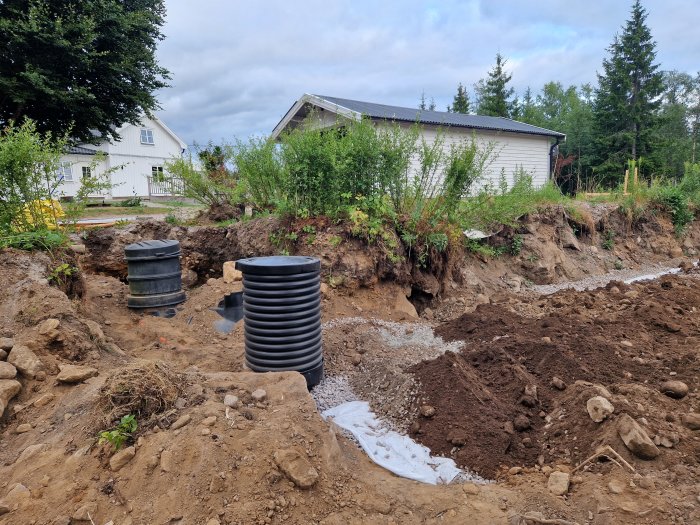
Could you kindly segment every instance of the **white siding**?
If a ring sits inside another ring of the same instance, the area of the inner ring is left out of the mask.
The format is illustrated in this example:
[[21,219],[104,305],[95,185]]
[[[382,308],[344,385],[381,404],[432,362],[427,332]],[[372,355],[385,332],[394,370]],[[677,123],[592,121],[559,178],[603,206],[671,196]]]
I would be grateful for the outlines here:
[[[113,186],[111,196],[117,198],[126,198],[134,196],[149,197],[147,177],[151,175],[153,166],[163,166],[168,161],[181,155],[182,151],[180,142],[176,139],[157,122],[150,119],[144,119],[141,126],[127,125],[120,129],[121,140],[96,146],[84,146],[103,151],[107,154],[106,160],[97,167],[96,173],[100,174],[113,169],[110,175]],[[74,162],[73,177],[75,182],[62,184],[61,189],[65,196],[74,196],[79,187],[81,166],[86,165],[93,161],[94,157],[83,155],[66,155],[61,160]],[[153,144],[141,144],[141,128],[153,129]]]
[[[105,172],[108,168],[108,159],[104,157],[99,162],[97,157],[90,155],[78,155],[72,154],[61,157],[61,162],[71,162],[72,181],[63,180],[57,187],[54,192],[54,197],[74,197],[79,189],[81,184],[83,167],[90,167],[93,174],[100,174]],[[109,192],[104,192],[105,197],[109,197]]]
[[[444,149],[449,149],[450,145],[458,143],[475,137],[479,145],[484,148],[493,146],[491,159],[484,178],[477,187],[490,184],[498,188],[502,173],[504,173],[509,186],[512,186],[514,172],[521,167],[531,175],[535,186],[543,186],[549,179],[549,155],[550,137],[500,132],[491,132],[461,128],[452,128],[440,131],[434,126],[422,126],[422,136],[429,144],[433,144],[438,137],[438,133],[442,133]],[[419,162],[416,157],[413,161],[413,170],[415,174],[419,173]]]

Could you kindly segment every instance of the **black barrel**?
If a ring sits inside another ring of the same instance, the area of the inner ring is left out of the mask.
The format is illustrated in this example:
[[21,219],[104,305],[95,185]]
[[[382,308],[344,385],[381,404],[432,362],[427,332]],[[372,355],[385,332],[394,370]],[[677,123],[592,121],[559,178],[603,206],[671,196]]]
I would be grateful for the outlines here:
[[288,256],[272,256],[237,260],[236,267],[243,273],[243,302],[245,333],[245,355],[246,363],[250,369],[258,372],[279,371],[298,371],[305,376],[309,389],[319,383],[323,376],[323,362],[321,333],[320,261],[312,257]]
[[131,244],[125,247],[125,257],[128,263],[128,277],[130,292],[127,303],[130,308],[153,308],[176,305],[184,301],[186,296],[182,289],[180,259],[180,246],[178,240],[150,240]]

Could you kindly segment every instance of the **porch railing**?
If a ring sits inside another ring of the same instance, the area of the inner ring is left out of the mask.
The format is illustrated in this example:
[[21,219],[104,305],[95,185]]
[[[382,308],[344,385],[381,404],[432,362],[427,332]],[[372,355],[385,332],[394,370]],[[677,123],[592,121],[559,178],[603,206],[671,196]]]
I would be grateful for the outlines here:
[[184,182],[181,178],[169,177],[165,179],[160,179],[149,176],[147,176],[149,196],[181,196],[184,192]]

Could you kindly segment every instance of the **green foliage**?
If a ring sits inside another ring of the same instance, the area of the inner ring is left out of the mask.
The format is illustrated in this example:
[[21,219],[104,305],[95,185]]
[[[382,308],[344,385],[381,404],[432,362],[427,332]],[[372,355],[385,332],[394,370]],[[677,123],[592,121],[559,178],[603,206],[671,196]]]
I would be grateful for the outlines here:
[[523,237],[520,233],[513,236],[509,248],[510,255],[517,256],[522,252],[523,244]]
[[69,279],[72,275],[76,274],[80,270],[76,267],[66,263],[62,263],[53,269],[50,273],[48,277],[49,282],[52,282],[59,286],[63,285],[65,281]]
[[671,218],[676,232],[679,235],[683,233],[687,225],[694,219],[694,215],[690,209],[688,196],[683,190],[682,186],[672,185],[662,185],[657,188],[652,195],[652,200],[662,206],[671,214]]
[[286,176],[282,163],[278,146],[272,140],[260,138],[252,138],[246,143],[239,141],[233,149],[233,160],[239,173],[242,194],[257,207],[263,209],[284,206],[285,199]]
[[485,242],[484,241],[471,240],[467,240],[466,245],[467,250],[480,256],[486,258],[498,258],[504,253],[505,249],[503,248],[497,248],[490,245]]
[[[242,190],[232,172],[211,160],[211,150],[221,151],[224,156],[223,164],[233,161],[234,156],[232,148],[225,146],[214,146],[210,144],[204,148],[195,144],[188,156],[174,159],[165,163],[164,177],[166,181],[174,182],[174,179],[180,179],[184,186],[183,196],[194,200],[209,207],[236,204],[240,199]],[[193,161],[193,154],[200,158],[208,159],[201,165]]]
[[180,221],[174,213],[170,212],[163,218],[165,222],[172,225],[176,225],[180,223]]
[[157,64],[156,45],[164,37],[159,30],[164,22],[165,8],[163,0],[141,0],[137,2],[126,2],[115,0],[85,0],[67,3],[59,0],[33,0],[0,2],[0,88],[0,125],[5,126],[11,119],[18,121],[24,117],[33,119],[41,132],[51,131],[55,135],[62,135],[71,130],[74,138],[87,142],[96,140],[91,131],[96,129],[102,137],[116,136],[116,129],[125,122],[137,123],[143,115],[159,108],[154,93],[167,85],[168,72]]
[[605,250],[612,251],[614,247],[614,242],[615,234],[614,230],[609,229],[604,230],[602,246]]
[[138,427],[137,421],[134,415],[129,414],[122,417],[118,425],[112,429],[100,432],[99,437],[98,444],[110,443],[115,450],[119,450],[127,440],[129,440]]
[[45,220],[40,201],[51,199],[57,185],[56,176],[61,156],[66,143],[66,137],[57,138],[50,133],[42,134],[37,132],[36,124],[32,121],[26,120],[20,127],[11,123],[4,129],[0,130],[0,231],[20,230],[25,231],[44,224]]
[[609,49],[610,56],[603,61],[603,73],[598,76],[599,86],[596,92],[594,115],[596,171],[604,182],[618,183],[622,178],[627,160],[648,155],[653,148],[654,130],[657,125],[657,110],[660,104],[659,100],[663,87],[661,74],[655,61],[656,56],[655,45],[646,22],[647,13],[638,0],[632,6],[631,16],[620,35],[616,35]]
[[130,198],[123,201],[122,201],[121,205],[125,207],[141,207],[142,205],[142,201],[141,197],[134,195],[134,196]]
[[24,250],[41,250],[50,251],[67,243],[67,237],[61,232],[42,229],[16,233],[0,234],[0,249],[5,248],[14,248]]
[[489,71],[486,79],[482,79],[475,85],[478,107],[477,114],[482,115],[506,117],[510,117],[516,107],[513,100],[514,93],[514,89],[508,86],[511,79],[512,75],[506,73],[504,67],[507,61],[499,52],[496,56],[496,63],[493,68]]
[[470,104],[469,95],[465,87],[459,82],[456,95],[454,97],[452,105],[447,108],[448,112],[460,113],[467,114],[470,112]]

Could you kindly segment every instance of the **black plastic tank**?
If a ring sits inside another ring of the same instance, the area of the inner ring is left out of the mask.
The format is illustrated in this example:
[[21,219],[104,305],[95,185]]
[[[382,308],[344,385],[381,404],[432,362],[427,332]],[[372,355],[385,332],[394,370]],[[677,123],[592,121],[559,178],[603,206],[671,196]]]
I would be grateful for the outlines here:
[[125,257],[128,263],[128,278],[130,294],[127,300],[128,308],[155,308],[179,304],[186,299],[186,295],[182,288],[180,257],[180,245],[178,240],[149,240],[131,244],[125,247]]
[[246,364],[250,369],[258,372],[279,371],[297,371],[305,376],[309,389],[319,383],[323,376],[320,281],[320,261],[314,257],[291,256],[273,256],[237,260],[235,267],[243,273],[243,302]]

